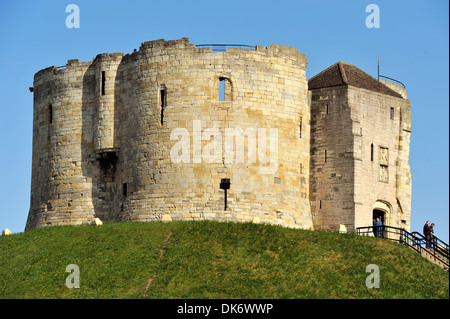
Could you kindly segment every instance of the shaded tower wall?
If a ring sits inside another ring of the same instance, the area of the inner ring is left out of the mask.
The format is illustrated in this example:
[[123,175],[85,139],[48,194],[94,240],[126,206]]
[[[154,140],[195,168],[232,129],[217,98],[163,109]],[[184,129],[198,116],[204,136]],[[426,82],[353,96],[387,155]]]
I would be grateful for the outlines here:
[[360,134],[359,130],[353,131],[353,122],[348,101],[348,86],[337,86],[312,90],[311,105],[311,162],[310,193],[312,215],[315,229],[337,230],[340,224],[344,224],[349,228],[354,228],[355,204],[354,198],[355,170],[355,158],[360,157],[355,151],[355,136]]
[[34,78],[33,138],[32,176],[30,210],[27,222],[26,229],[55,224],[79,224],[88,222],[95,216],[92,198],[92,181],[85,173],[83,154],[85,126],[82,121],[84,109],[84,75],[89,69],[90,63],[81,63],[77,60],[70,60],[65,68],[52,67],[39,71]]

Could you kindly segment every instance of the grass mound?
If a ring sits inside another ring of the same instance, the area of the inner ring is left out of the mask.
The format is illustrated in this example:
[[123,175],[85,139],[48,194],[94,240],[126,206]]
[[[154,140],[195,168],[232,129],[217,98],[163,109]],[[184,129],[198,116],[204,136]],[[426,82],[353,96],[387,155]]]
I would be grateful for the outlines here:
[[[449,274],[404,246],[381,239],[328,232],[289,229],[276,226],[202,221],[197,222],[147,223],[113,223],[100,226],[78,226],[48,227],[0,238],[0,298],[240,298],[244,299],[265,298],[449,298]],[[66,288],[66,279],[70,274],[65,271],[68,264],[78,265],[80,272],[80,288]],[[366,278],[370,275],[365,269],[370,264],[378,265],[380,273],[380,288],[366,288]]]

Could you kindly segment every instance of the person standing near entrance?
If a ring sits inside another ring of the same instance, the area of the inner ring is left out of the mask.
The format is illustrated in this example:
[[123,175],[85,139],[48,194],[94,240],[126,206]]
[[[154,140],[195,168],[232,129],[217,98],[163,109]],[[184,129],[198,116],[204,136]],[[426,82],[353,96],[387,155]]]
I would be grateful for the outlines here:
[[425,235],[426,243],[426,249],[431,248],[431,243],[432,230],[430,226],[430,222],[428,221],[427,221],[424,226],[423,229],[423,234]]
[[376,232],[375,230],[376,237],[383,237],[381,236],[382,234],[382,224],[383,226],[382,222],[381,222],[379,217],[377,217],[375,225],[376,229],[375,227]]

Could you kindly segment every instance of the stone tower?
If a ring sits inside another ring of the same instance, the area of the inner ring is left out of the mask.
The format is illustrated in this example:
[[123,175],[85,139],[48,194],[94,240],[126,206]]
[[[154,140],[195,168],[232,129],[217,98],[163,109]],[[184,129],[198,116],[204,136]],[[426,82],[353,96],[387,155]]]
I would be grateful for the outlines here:
[[[89,63],[70,59],[65,67],[50,67],[37,72],[34,79],[33,147],[31,203],[26,229],[48,225],[89,224],[97,217],[104,221],[203,220],[264,222],[294,227],[312,228],[309,195],[310,142],[308,88],[305,72],[307,61],[296,49],[279,45],[257,46],[253,49],[229,48],[224,52],[213,52],[211,48],[199,48],[184,38],[176,41],[160,40],[142,43],[140,49],[132,54],[112,53],[100,54]],[[221,84],[225,93],[219,96]]]
[[210,220],[267,223],[297,228],[337,230],[341,224],[352,230],[356,227],[372,225],[374,217],[381,217],[385,225],[409,228],[411,209],[411,174],[409,164],[409,150],[411,127],[411,112],[404,88],[387,81],[378,81],[351,64],[339,62],[306,81],[306,58],[294,48],[276,45],[247,48],[228,48],[223,52],[214,52],[211,47],[198,47],[183,38],[175,41],[158,40],[142,43],[140,49],[131,54],[115,53],[100,54],[90,61],[69,60],[65,67],[50,67],[37,72],[34,79],[33,146],[31,201],[26,230],[48,225],[71,225],[90,224],[97,217],[106,222],[128,221]]
[[411,128],[411,118],[410,103],[406,98],[406,89],[389,81],[378,81],[351,64],[338,62],[315,76],[309,80],[309,89],[311,93],[311,154],[310,187],[311,209],[315,228],[336,230],[340,223],[351,229],[363,226],[371,226],[374,218],[380,217],[385,225],[404,228],[409,230],[411,209],[411,175],[409,163],[409,151]]

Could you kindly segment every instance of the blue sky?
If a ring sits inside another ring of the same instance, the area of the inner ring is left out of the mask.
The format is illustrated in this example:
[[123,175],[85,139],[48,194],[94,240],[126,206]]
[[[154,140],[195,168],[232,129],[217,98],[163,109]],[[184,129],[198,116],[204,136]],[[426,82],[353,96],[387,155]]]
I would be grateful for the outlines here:
[[[410,162],[413,176],[412,213],[412,229],[419,231],[426,220],[436,222],[436,234],[448,243],[449,232],[449,1],[438,0],[432,1],[331,0],[275,1],[214,1],[83,1],[79,0],[61,1],[11,1],[1,0],[0,8],[0,229],[8,228],[15,233],[24,230],[29,207],[31,176],[33,95],[27,89],[33,85],[34,73],[51,65],[62,66],[71,58],[90,62],[98,53],[113,52],[131,53],[143,42],[159,39],[173,40],[188,37],[191,43],[236,43],[267,46],[272,43],[295,47],[308,58],[307,75],[308,79],[338,61],[350,62],[376,78],[377,72],[377,58],[380,57],[380,73],[399,80],[406,85],[413,112]],[[80,28],[66,28],[66,6],[72,3],[78,5],[80,12]],[[366,5],[377,4],[380,10],[380,28],[366,28]]]

